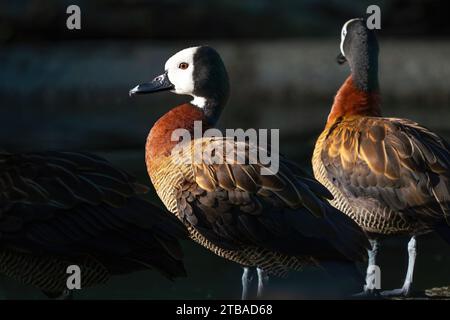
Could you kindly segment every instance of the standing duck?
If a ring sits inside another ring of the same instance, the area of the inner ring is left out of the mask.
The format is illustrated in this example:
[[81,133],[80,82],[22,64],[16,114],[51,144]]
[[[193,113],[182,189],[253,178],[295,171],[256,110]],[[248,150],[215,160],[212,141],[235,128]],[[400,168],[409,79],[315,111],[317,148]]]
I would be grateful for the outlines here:
[[[351,261],[364,259],[368,242],[364,234],[352,220],[328,204],[327,200],[331,195],[326,189],[284,158],[280,159],[279,171],[261,175],[261,168],[269,169],[258,162],[250,163],[248,149],[255,148],[260,152],[260,147],[225,137],[199,137],[184,143],[184,158],[178,159],[173,152],[179,141],[172,141],[173,132],[179,128],[193,135],[195,122],[201,122],[203,131],[215,126],[229,96],[229,82],[227,72],[220,56],[215,50],[207,46],[183,49],[170,58],[165,65],[165,72],[149,83],[139,85],[129,91],[132,95],[168,90],[177,94],[193,96],[193,100],[170,110],[153,125],[146,142],[146,163],[149,175],[157,193],[169,211],[178,217],[186,226],[192,239],[219,256],[242,265],[244,269],[242,280],[242,299],[250,298],[249,288],[255,267],[258,275],[258,297],[261,297],[270,275],[284,276],[289,269],[299,270],[303,265],[319,263],[323,259]],[[243,162],[234,161],[216,150],[215,157],[220,160],[212,163],[203,159],[193,159],[195,151],[222,145],[226,151],[246,150],[243,155],[237,152],[238,157],[245,158]]]
[[178,240],[187,236],[186,228],[171,215],[140,197],[147,189],[124,171],[117,169],[105,160],[91,154],[76,152],[50,152],[13,154],[1,152],[0,160],[0,273],[26,284],[37,287],[50,297],[69,297],[67,282],[69,275],[66,270],[72,265],[79,266],[81,273],[81,289],[94,285],[105,283],[113,274],[122,274],[145,269],[156,269],[168,278],[185,276],[180,245]]
[[409,261],[406,277],[402,288],[381,292],[386,296],[411,294],[416,253],[416,236],[435,231],[450,241],[449,215],[450,211],[450,147],[441,137],[416,123],[407,119],[387,118],[381,116],[378,76],[378,45],[374,31],[367,28],[364,19],[352,19],[342,27],[340,62],[348,61],[351,73],[337,93],[325,128],[317,141],[313,157],[314,176],[334,194],[333,205],[353,219],[366,231],[373,247],[369,252],[369,263],[365,291],[368,295],[376,292],[371,276],[381,238],[397,235],[405,235],[411,237],[408,245]]

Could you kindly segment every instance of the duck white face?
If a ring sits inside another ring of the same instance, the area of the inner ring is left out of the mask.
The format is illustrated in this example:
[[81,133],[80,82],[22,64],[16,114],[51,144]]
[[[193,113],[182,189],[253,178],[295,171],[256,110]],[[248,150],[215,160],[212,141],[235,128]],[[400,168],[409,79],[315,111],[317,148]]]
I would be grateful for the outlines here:
[[190,95],[194,96],[194,56],[198,48],[199,47],[192,47],[180,51],[168,59],[165,65],[165,70],[170,81],[174,87],[172,91],[177,94]]
[[194,70],[194,57],[200,47],[192,47],[181,50],[167,60],[164,67],[165,73],[156,77],[149,83],[139,85],[130,90],[129,95],[149,93],[168,90],[177,94],[186,95],[190,95],[195,98],[191,103],[202,108],[205,103],[204,98],[198,97],[194,94],[195,89]]
[[151,82],[138,85],[129,91],[130,95],[151,93],[160,91],[169,90],[174,93],[184,95],[189,95],[194,98],[190,103],[204,109],[206,105],[223,105],[227,100],[229,93],[229,84],[227,72],[220,56],[213,48],[206,46],[198,46],[184,49],[169,58],[165,64],[165,72],[154,78]]
[[340,49],[341,53],[344,57],[346,56],[344,50],[344,44],[347,34],[347,29],[349,25],[350,24],[355,21],[361,21],[364,19],[358,18],[353,18],[355,19],[348,20],[343,26],[341,32],[341,36]]

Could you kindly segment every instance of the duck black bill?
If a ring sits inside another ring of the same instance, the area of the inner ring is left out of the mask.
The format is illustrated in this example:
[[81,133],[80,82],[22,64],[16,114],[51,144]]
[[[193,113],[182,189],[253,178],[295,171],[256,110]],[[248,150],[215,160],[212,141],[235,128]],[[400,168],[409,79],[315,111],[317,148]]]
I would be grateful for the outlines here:
[[337,63],[341,65],[345,63],[347,60],[345,56],[341,53],[340,52],[336,58]]
[[174,85],[169,80],[167,72],[165,72],[165,73],[153,79],[151,82],[138,85],[129,91],[129,95],[131,96],[139,94],[144,94],[162,91],[170,90],[174,89]]

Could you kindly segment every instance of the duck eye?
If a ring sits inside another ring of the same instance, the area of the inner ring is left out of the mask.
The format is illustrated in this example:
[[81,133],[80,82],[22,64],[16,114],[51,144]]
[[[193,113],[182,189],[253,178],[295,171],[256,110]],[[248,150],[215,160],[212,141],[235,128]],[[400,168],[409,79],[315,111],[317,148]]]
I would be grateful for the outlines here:
[[179,64],[178,68],[184,70],[188,68],[189,66],[189,64],[184,62],[183,62]]

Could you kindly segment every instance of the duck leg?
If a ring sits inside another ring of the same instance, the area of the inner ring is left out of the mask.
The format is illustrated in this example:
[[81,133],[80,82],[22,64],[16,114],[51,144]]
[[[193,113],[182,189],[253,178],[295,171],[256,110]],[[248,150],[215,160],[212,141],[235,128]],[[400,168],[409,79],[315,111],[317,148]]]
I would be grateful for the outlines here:
[[250,267],[243,267],[242,284],[242,300],[246,300],[250,299],[250,291],[254,276],[253,274],[254,269]]
[[378,240],[372,239],[368,239],[371,245],[371,249],[368,250],[368,264],[366,272],[366,278],[364,287],[363,292],[353,295],[356,297],[364,297],[373,296],[378,294],[377,290],[378,290],[377,286],[379,285],[377,282],[377,272],[378,268],[376,264],[376,259],[378,252],[379,248],[379,244]]
[[373,293],[378,289],[377,286],[376,271],[377,267],[376,262],[376,258],[378,254],[379,247],[379,243],[378,240],[377,240],[371,239],[373,240],[369,240],[372,248],[371,250],[368,250],[368,265],[366,273],[366,283],[364,287],[364,291]]
[[49,299],[58,300],[72,300],[74,299],[73,290],[70,290],[66,289],[61,292],[57,293],[52,292],[48,292],[42,291]]
[[413,236],[408,243],[408,265],[407,272],[404,283],[402,288],[386,291],[381,292],[381,295],[386,297],[397,296],[408,296],[411,294],[411,290],[413,281],[413,276],[416,257],[417,253],[416,242],[415,236]]
[[258,285],[257,296],[258,298],[262,298],[264,294],[264,292],[268,284],[269,278],[267,272],[260,268],[257,268],[258,280]]
[[72,300],[74,299],[73,290],[65,290],[55,299],[58,300]]

